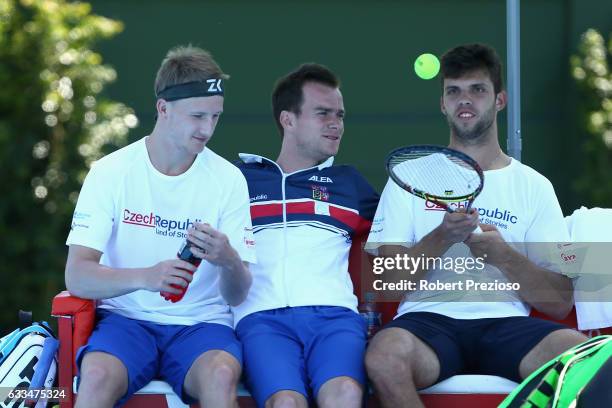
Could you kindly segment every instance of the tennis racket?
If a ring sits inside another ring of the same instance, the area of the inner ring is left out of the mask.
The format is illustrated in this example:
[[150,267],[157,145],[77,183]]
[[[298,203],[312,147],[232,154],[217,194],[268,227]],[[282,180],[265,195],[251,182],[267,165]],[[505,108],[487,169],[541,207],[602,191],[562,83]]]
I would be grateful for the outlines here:
[[[451,213],[456,211],[449,205],[452,203],[467,202],[466,211],[469,211],[474,200],[482,190],[484,183],[484,174],[477,162],[466,154],[450,148],[433,145],[413,145],[396,149],[390,152],[386,159],[386,170],[391,179],[400,187],[410,193],[425,200],[436,204]],[[473,232],[478,233],[483,232],[478,226]]]

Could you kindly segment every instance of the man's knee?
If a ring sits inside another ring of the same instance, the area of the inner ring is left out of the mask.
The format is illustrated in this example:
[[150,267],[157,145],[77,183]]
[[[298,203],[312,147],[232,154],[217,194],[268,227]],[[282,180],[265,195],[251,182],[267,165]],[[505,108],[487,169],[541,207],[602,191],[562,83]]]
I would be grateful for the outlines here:
[[79,393],[84,394],[94,392],[99,396],[106,396],[112,399],[118,400],[127,390],[128,385],[127,380],[128,379],[126,366],[117,358],[109,354],[100,352],[92,352],[85,355],[81,365],[81,384],[79,389]]
[[[235,389],[240,377],[241,369],[240,365],[236,359],[228,353],[216,350],[207,352],[198,357],[188,372],[187,377],[191,377],[191,383],[201,391],[204,388],[213,388],[217,390],[231,391]],[[210,387],[205,386],[210,385]]]
[[352,378],[348,377],[340,377],[335,379],[335,387],[337,391],[338,395],[344,399],[350,400],[355,399],[360,399],[362,395],[363,390],[361,385],[357,381]]
[[406,330],[399,328],[390,328],[382,331],[375,336],[366,353],[365,364],[369,378],[378,386],[389,382],[398,383],[398,381],[407,386],[411,383],[414,387],[421,388],[432,385],[439,376],[440,368],[437,356],[433,350],[414,335]]
[[301,394],[297,392],[293,391],[279,391],[274,394],[267,400],[265,404],[265,408],[303,408],[307,406],[306,398]]
[[363,393],[363,389],[360,383],[353,378],[346,376],[341,376],[329,380],[323,385],[319,391],[317,398],[320,407],[329,407],[342,405],[347,406],[355,406],[360,405]]
[[227,361],[219,361],[214,363],[210,369],[212,378],[214,378],[216,383],[222,386],[227,387],[235,387],[238,382],[240,374],[240,369],[236,365],[232,364]]
[[366,369],[369,376],[373,379],[381,377],[395,377],[398,375],[410,375],[410,361],[415,352],[416,346],[413,336],[406,332],[402,334],[399,330],[404,331],[403,329],[391,328],[380,332],[373,340],[366,353],[365,360]]

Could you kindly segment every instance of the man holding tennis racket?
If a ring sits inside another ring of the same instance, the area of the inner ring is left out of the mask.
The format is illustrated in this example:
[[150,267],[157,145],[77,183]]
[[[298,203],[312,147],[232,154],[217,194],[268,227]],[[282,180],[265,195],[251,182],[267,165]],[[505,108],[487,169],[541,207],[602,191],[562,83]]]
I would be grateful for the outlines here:
[[[225,75],[208,51],[189,46],[171,49],[159,68],[155,82],[157,120],[151,134],[102,158],[93,165],[81,189],[67,242],[69,249],[65,273],[67,289],[74,295],[98,301],[96,326],[87,343],[77,354],[80,379],[76,406],[91,408],[123,405],[131,395],[156,378],[164,379],[185,403],[200,402],[201,406],[235,408],[236,388],[241,372],[242,348],[233,331],[230,304],[236,305],[246,297],[251,281],[248,262],[255,262],[246,182],[242,174],[230,163],[207,148],[223,109]],[[197,266],[176,256],[186,239],[193,244],[189,250],[202,262]],[[189,284],[185,296],[175,303],[167,301],[161,293],[177,294]]]
[[333,165],[344,130],[344,106],[338,78],[326,67],[316,64],[305,64],[278,80],[272,94],[273,114],[282,139],[281,151],[276,162],[260,156],[242,154],[239,166],[247,180],[251,199],[251,214],[258,250],[258,264],[252,266],[253,285],[245,302],[233,308],[237,334],[243,345],[247,384],[259,407],[307,407],[314,402],[321,408],[361,407],[365,378],[364,355],[366,340],[365,322],[357,312],[357,304],[348,270],[348,259],[351,242],[358,237],[367,235],[379,196],[353,166]]
[[[502,88],[501,63],[494,50],[484,45],[470,44],[450,49],[441,59],[443,82],[441,109],[450,126],[450,147],[414,146],[391,152],[387,165],[391,177],[383,192],[368,241],[368,247],[379,249],[378,255],[407,254],[412,257],[464,260],[469,258],[485,260],[484,269],[464,273],[482,283],[519,283],[520,290],[493,292],[493,299],[487,302],[467,291],[415,290],[406,295],[400,305],[397,317],[374,337],[366,357],[367,371],[384,407],[423,407],[416,391],[458,374],[465,373],[499,375],[519,382],[544,362],[585,339],[583,335],[556,323],[528,317],[531,306],[555,318],[563,318],[572,308],[572,286],[570,280],[556,271],[548,256],[536,246],[516,247],[507,243],[564,242],[569,240],[563,217],[551,183],[540,174],[503,153],[498,142],[497,113],[506,106],[506,94]],[[455,281],[463,272],[436,266],[411,271],[411,279],[439,283]]]

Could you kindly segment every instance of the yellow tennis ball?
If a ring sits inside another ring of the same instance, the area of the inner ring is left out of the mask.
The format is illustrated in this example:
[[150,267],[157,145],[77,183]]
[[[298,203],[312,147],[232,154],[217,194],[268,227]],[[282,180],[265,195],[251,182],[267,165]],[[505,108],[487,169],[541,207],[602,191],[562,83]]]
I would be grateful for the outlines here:
[[440,63],[438,59],[435,55],[429,53],[425,53],[418,56],[415,61],[414,66],[415,73],[422,79],[428,80],[434,78],[438,73],[440,69]]

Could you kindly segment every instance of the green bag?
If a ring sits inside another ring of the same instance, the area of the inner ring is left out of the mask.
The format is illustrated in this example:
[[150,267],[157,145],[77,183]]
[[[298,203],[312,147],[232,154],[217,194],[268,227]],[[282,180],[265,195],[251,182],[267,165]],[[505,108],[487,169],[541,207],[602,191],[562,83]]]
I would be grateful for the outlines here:
[[598,336],[576,346],[545,364],[528,377],[500,404],[498,408],[541,408],[606,407],[611,406],[612,394],[612,336]]

